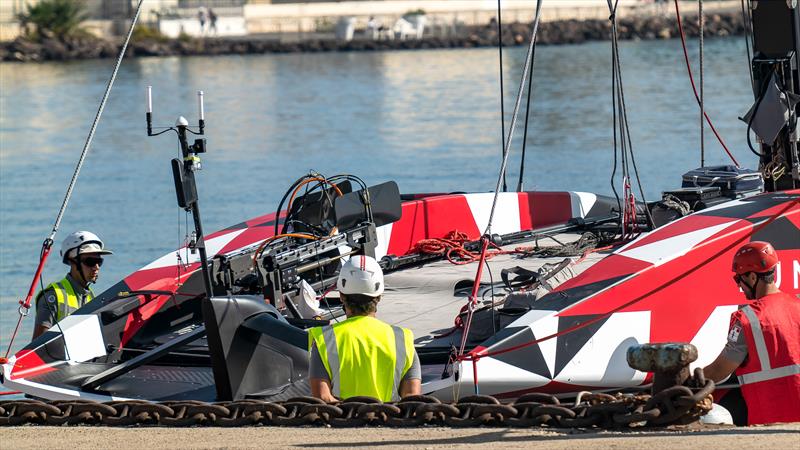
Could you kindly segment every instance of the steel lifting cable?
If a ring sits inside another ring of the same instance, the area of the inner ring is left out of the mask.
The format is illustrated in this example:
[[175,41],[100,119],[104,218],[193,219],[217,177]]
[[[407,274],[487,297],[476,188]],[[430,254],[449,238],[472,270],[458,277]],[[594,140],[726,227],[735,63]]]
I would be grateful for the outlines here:
[[496,187],[485,235],[490,234],[493,219],[502,182],[504,178],[507,166],[507,162],[511,144],[513,140],[513,135],[515,130],[522,97],[527,79],[528,72],[532,61],[532,55],[541,16],[541,8],[542,0],[537,0],[536,13],[533,28],[531,34],[531,41],[527,53],[524,67],[513,111],[507,140],[505,145],[504,154]]
[[[505,157],[506,148],[505,145],[506,141],[505,130],[504,103],[504,81],[503,58],[502,26],[501,9],[501,0],[497,0],[497,23],[498,43],[499,65],[499,77],[500,97],[501,119],[501,146],[502,156]],[[505,174],[503,174],[503,184],[502,186],[504,193],[507,189]]]
[[[620,78],[618,71],[620,67],[617,63],[619,57],[616,43],[617,35],[616,8],[618,1],[612,4],[612,0],[607,0],[610,14],[611,28],[612,72],[612,84],[611,88],[612,98],[612,124],[614,163],[611,178],[611,186],[616,198],[620,214],[620,235],[624,241],[628,227],[628,220],[630,205],[629,198],[630,194],[629,185],[629,167],[627,161],[627,151],[625,135],[626,127],[619,103],[621,103],[621,98],[618,91],[621,85]],[[618,145],[619,149],[619,165],[622,173],[623,187],[621,202],[614,183],[617,167]],[[635,214],[633,223],[635,224]],[[619,132],[619,141],[617,137]]]
[[138,0],[137,7],[125,40],[119,53],[112,73],[108,82],[99,107],[94,119],[77,164],[67,189],[65,196],[50,234],[43,242],[39,263],[27,294],[25,300],[19,301],[19,318],[10,340],[4,357],[0,358],[0,363],[5,363],[7,360],[22,320],[28,313],[35,288],[52,247],[56,235],[72,194],[74,188],[96,131],[97,126],[102,115],[120,66],[138,20],[144,0]]
[[[624,153],[626,148],[630,155],[630,159],[633,166],[640,194],[645,205],[644,211],[649,225],[651,229],[655,229],[655,224],[647,204],[646,197],[641,183],[641,179],[633,150],[632,141],[629,129],[626,103],[624,93],[624,88],[622,80],[622,70],[619,53],[619,46],[616,22],[616,11],[618,0],[610,10],[612,23],[612,55],[615,55],[611,62],[614,66],[613,72],[616,76],[618,84],[618,97],[620,109],[620,129],[621,137],[628,146],[622,148]],[[631,211],[635,226],[636,222],[636,205],[634,199]],[[629,169],[627,165],[627,154],[624,159],[624,169],[629,181],[630,179]],[[608,0],[609,6],[611,8],[611,0]],[[625,133],[623,137],[622,133],[623,128]]]
[[704,38],[705,20],[703,6],[703,0],[698,0],[699,41],[699,57],[700,93],[700,161],[700,167],[705,167],[705,151],[704,130],[705,126],[704,119],[705,112],[704,103]]
[[[674,0],[676,10],[677,24],[682,45],[686,65],[689,78],[696,101],[700,104],[700,98],[695,84],[690,62],[689,61],[685,35],[682,23],[678,0]],[[741,167],[740,165],[727,146],[711,120],[707,113],[703,112],[703,116],[720,144],[723,148],[736,167]]]
[[480,358],[492,357],[522,349],[558,337],[577,331],[607,318],[613,314],[621,311],[680,281],[708,264],[759,232],[767,226],[785,214],[794,207],[800,206],[800,195],[789,201],[786,206],[750,231],[746,233],[706,259],[673,278],[664,282],[643,294],[602,314],[596,316],[586,321],[555,333],[510,347],[491,352],[485,351],[478,352],[474,350],[465,355],[460,357],[460,360],[470,360],[475,364]]
[[[533,50],[540,21],[542,0],[537,0],[536,12],[532,29],[530,41],[514,107],[507,140],[505,145],[502,162],[495,189],[492,205],[489,216],[486,229],[481,239],[481,254],[471,295],[468,302],[468,312],[458,356],[463,356],[471,324],[475,304],[488,248],[493,219],[502,183],[504,181],[510,147],[517,121],[520,106],[532,58]],[[477,393],[477,382],[474,387]]]
[[[625,185],[628,175],[627,169],[624,130],[621,116],[619,126],[617,122],[618,109],[618,95],[617,90],[619,85],[617,71],[617,48],[614,44],[617,34],[615,12],[616,4],[612,5],[611,0],[607,0],[609,8],[612,13],[609,18],[611,22],[612,43],[611,47],[612,53],[612,119],[613,141],[614,165],[612,170],[611,185],[618,203],[620,215],[620,236],[624,239],[627,227],[626,227],[628,203],[628,191],[623,185],[623,199],[621,202],[614,183],[617,167],[617,153],[618,144],[621,148],[621,152],[619,152],[623,183]],[[617,136],[618,130],[620,135],[618,141]]]
[[750,77],[751,83],[751,87],[755,90],[755,83],[751,67],[750,66],[752,59],[751,55],[752,35],[750,28],[750,16],[748,12],[750,7],[750,1],[747,0],[747,7],[744,0],[741,0],[741,5],[744,34],[748,70],[747,71]]
[[524,183],[523,179],[525,170],[525,164],[527,140],[528,135],[530,111],[531,111],[532,87],[533,73],[535,64],[536,42],[534,42],[534,46],[532,56],[528,81],[527,93],[526,110],[522,148],[519,175],[517,187],[517,192],[522,192],[524,188]]
[[[646,204],[646,199],[635,160],[627,116],[627,109],[625,101],[619,50],[616,14],[618,2],[608,1],[611,25],[612,73],[612,119],[614,163],[611,179],[611,186],[615,194],[620,212],[620,233],[623,240],[627,238],[629,230],[632,236],[636,233],[637,223],[636,202],[631,185],[631,178],[629,164],[629,158],[633,165],[642,201]],[[619,143],[620,168],[622,172],[623,192],[621,201],[614,185],[617,167],[617,147]],[[655,228],[654,223],[646,207],[645,212],[650,228]],[[619,132],[619,141],[616,137]],[[619,114],[619,121],[616,119]]]

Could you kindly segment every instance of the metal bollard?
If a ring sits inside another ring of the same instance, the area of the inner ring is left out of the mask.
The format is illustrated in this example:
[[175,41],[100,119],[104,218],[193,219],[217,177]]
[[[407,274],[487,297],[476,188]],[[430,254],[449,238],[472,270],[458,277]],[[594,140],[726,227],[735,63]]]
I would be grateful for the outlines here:
[[627,351],[627,362],[631,368],[645,372],[654,372],[652,391],[653,395],[667,388],[677,385],[683,385],[690,376],[689,365],[697,359],[698,355],[696,347],[692,344],[680,343],[661,343],[657,344],[642,344],[629,347]]

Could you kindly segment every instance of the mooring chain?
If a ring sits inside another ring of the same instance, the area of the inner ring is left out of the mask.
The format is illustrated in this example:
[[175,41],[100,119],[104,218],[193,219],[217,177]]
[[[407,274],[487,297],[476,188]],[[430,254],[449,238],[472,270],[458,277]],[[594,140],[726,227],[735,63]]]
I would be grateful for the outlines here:
[[28,424],[48,425],[169,426],[175,427],[204,426],[236,427],[241,426],[309,426],[355,427],[370,426],[409,427],[427,426],[474,427],[479,426],[585,428],[619,428],[692,423],[711,409],[714,381],[704,379],[701,369],[696,369],[694,376],[684,385],[670,387],[652,396],[647,394],[610,394],[581,392],[573,403],[562,403],[555,396],[541,393],[525,394],[512,403],[503,403],[491,396],[477,395],[465,397],[454,403],[444,403],[433,397],[424,395],[410,396],[398,402],[384,403],[369,397],[353,397],[331,405],[313,397],[297,397],[281,402],[250,400],[209,403],[197,401],[174,401],[155,403],[139,400],[116,401],[103,403],[86,400],[66,400],[47,402],[29,399],[0,401],[0,427]]

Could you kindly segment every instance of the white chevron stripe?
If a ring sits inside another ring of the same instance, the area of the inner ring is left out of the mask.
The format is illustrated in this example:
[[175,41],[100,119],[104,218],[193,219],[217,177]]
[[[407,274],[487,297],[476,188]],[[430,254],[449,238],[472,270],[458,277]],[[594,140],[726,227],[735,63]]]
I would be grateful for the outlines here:
[[[549,379],[490,357],[479,359],[477,363],[477,371],[480,390],[482,394],[493,394],[543,386],[549,383]],[[472,361],[466,361],[461,364],[460,380],[461,392],[471,394],[474,383]]]
[[572,217],[586,217],[586,216],[596,202],[597,198],[596,194],[581,192],[569,192],[571,198],[572,212]]
[[376,249],[376,259],[379,260],[387,254],[393,226],[394,224],[390,223],[376,228],[376,231],[378,243]]
[[733,224],[737,220],[732,220],[725,223],[712,226],[660,240],[644,245],[630,249],[621,249],[618,253],[624,256],[648,262],[657,266],[665,263],[684,255],[694,247],[715,234]]
[[556,381],[587,386],[632,386],[640,384],[644,379],[646,374],[630,368],[627,364],[626,355],[628,346],[649,342],[650,338],[650,311],[614,313],[591,338],[583,346],[556,377]]
[[[498,201],[495,212],[492,228],[492,233],[505,234],[520,231],[519,194],[515,193],[500,193],[498,197]],[[487,227],[494,197],[494,193],[465,194],[465,197],[478,228],[479,232],[483,233]]]
[[[207,255],[209,260],[215,256],[220,250],[247,229],[240,229],[205,241]],[[153,269],[165,267],[176,266],[178,263],[175,251],[172,251],[142,268],[141,270]],[[199,252],[191,253],[182,248],[180,254],[184,264],[189,264],[199,262],[200,258]]]
[[716,307],[699,330],[690,343],[696,346],[698,350],[698,359],[689,366],[692,370],[696,367],[704,367],[710,364],[720,354],[726,343],[726,339],[730,322],[730,317],[737,309],[737,305],[726,305]]

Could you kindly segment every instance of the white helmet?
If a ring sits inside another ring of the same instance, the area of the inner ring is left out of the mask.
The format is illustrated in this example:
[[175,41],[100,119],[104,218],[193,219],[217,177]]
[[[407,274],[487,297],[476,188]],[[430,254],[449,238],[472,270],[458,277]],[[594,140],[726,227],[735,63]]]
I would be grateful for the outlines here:
[[[101,239],[93,233],[88,231],[78,231],[70,234],[65,238],[61,245],[60,255],[64,264],[68,264],[67,259],[82,254],[91,253],[108,254],[112,254],[111,251],[104,249],[104,245]],[[72,254],[69,253],[73,250],[78,250]]]
[[374,297],[380,296],[384,290],[384,279],[382,269],[376,260],[370,256],[358,255],[354,255],[346,262],[342,266],[337,283],[337,288],[341,294],[359,294]]

